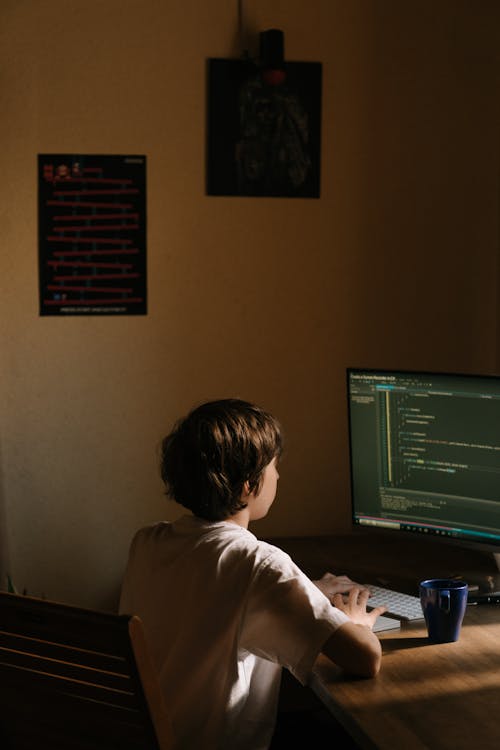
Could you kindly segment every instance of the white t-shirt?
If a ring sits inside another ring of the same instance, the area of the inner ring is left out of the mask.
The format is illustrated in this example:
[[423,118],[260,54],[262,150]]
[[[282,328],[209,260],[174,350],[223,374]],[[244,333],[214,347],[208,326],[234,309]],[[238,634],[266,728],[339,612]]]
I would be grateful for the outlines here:
[[179,750],[267,750],[273,733],[282,666],[287,667],[301,683],[306,684],[317,655],[330,635],[350,618],[330,604],[328,599],[279,548],[258,540],[251,532],[231,522],[207,522],[193,516],[185,516],[174,523],[165,522],[140,530],[133,539],[121,595],[120,612],[141,616],[153,663],[157,669]]

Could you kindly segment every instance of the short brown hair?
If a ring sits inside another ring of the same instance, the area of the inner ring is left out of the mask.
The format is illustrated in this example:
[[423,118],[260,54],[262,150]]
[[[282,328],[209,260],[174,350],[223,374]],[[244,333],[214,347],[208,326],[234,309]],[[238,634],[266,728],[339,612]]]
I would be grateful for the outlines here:
[[259,491],[264,468],[282,452],[282,436],[280,424],[273,416],[253,404],[237,399],[225,399],[206,403],[196,408],[176,424],[173,430],[162,442],[161,473],[168,495],[198,516],[210,521],[224,520],[245,507],[246,503],[241,500],[245,482],[249,484],[250,492]]

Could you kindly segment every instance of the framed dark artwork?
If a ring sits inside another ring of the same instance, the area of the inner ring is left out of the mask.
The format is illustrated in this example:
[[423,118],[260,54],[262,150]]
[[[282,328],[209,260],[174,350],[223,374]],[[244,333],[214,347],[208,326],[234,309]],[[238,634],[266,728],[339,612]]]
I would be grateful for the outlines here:
[[207,171],[206,190],[208,195],[228,196],[293,197],[319,198],[320,194],[321,97],[322,79],[322,64],[315,62],[285,62],[281,70],[262,71],[253,61],[216,58],[208,59],[207,144]]
[[38,155],[38,202],[40,316],[101,315],[135,315],[147,313],[146,279],[146,156],[60,154]]

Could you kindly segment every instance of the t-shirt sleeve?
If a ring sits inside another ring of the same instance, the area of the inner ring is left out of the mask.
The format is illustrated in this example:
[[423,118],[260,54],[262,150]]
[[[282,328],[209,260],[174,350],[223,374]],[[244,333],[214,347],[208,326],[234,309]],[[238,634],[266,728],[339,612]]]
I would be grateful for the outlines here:
[[283,551],[275,548],[259,566],[248,592],[247,604],[243,617],[240,638],[240,646],[249,652],[287,667],[302,684],[306,684],[315,661],[325,642],[338,627],[349,620],[346,614],[333,606],[327,598]]

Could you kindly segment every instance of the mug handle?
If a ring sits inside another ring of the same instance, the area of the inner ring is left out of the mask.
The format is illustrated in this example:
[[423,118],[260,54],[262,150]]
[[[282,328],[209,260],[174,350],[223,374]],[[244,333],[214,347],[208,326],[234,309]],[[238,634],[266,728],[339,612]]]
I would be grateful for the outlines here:
[[439,592],[440,602],[440,608],[447,613],[451,612],[450,611],[450,590],[443,590]]

